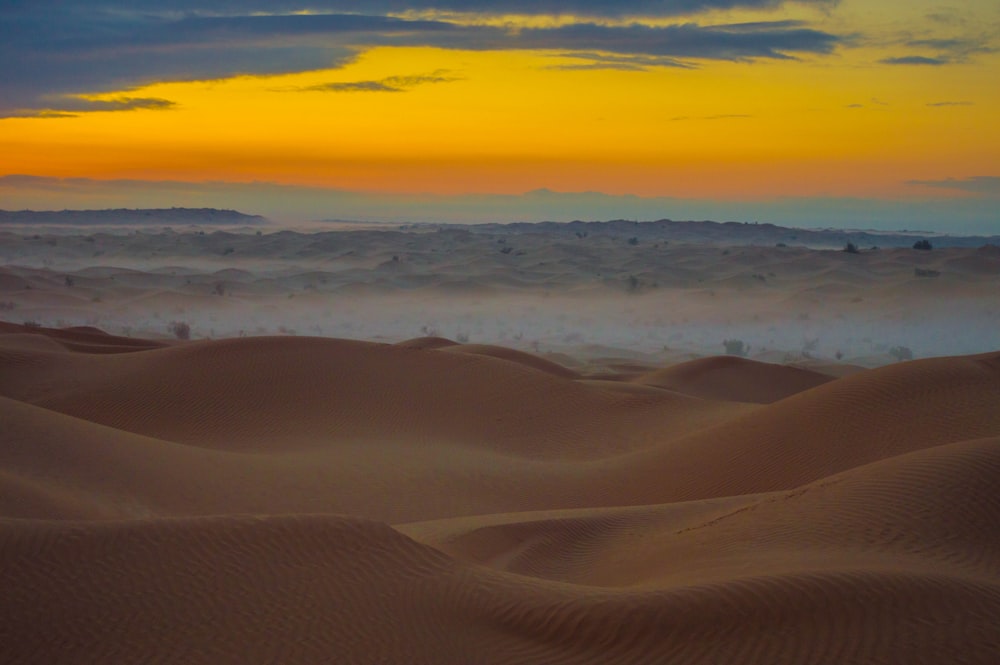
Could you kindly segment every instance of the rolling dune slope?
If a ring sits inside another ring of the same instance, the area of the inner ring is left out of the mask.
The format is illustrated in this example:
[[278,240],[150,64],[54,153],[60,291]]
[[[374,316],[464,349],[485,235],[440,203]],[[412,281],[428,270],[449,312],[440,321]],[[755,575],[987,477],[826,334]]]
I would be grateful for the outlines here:
[[523,351],[430,338],[390,344],[307,337],[261,337],[172,343],[113,337],[93,329],[60,330],[4,324],[0,330],[0,661],[4,663],[772,663],[997,663],[1000,640],[1000,353],[916,360],[843,376],[734,358],[708,358],[601,381]]

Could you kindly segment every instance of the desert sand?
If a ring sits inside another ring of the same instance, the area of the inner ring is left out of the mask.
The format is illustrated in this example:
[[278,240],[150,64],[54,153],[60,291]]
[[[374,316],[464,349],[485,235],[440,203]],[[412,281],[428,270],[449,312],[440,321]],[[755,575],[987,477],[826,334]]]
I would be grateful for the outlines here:
[[[887,249],[855,255],[805,248],[634,245],[605,238],[582,256],[550,239],[457,236],[361,230],[342,237],[277,234],[2,235],[0,344],[0,663],[982,663],[1000,663],[1000,340],[996,339],[1000,256],[988,248]],[[736,333],[746,343],[737,355],[721,355]]]

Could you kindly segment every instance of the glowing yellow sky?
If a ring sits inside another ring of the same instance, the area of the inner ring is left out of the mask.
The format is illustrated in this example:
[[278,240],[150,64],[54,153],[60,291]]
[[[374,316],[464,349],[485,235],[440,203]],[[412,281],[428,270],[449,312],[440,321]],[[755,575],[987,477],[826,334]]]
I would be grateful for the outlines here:
[[[905,180],[962,177],[996,173],[1000,146],[1000,55],[993,53],[948,66],[890,66],[877,62],[893,52],[885,44],[858,45],[827,55],[809,56],[797,61],[697,62],[694,69],[663,67],[642,71],[560,69],[582,61],[552,52],[508,51],[455,51],[433,48],[374,48],[344,68],[278,76],[241,77],[209,82],[161,83],[96,98],[145,97],[175,101],[173,109],[83,113],[67,118],[11,118],[0,121],[0,151],[4,156],[3,172],[46,176],[201,181],[265,181],[373,191],[455,193],[517,193],[539,188],[653,196],[744,198],[784,196],[895,196],[906,192]],[[383,81],[392,77],[432,77],[450,80],[415,83],[401,92],[330,92],[305,89],[335,82]]]

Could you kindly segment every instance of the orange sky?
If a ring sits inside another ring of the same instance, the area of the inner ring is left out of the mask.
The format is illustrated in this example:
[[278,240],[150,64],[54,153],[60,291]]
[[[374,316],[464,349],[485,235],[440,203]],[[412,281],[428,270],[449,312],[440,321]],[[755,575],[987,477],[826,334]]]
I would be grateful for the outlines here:
[[[731,200],[800,196],[894,198],[925,192],[907,181],[940,181],[999,175],[1000,56],[983,33],[995,39],[1000,10],[992,1],[965,2],[952,21],[931,17],[934,3],[847,0],[823,11],[792,4],[776,12],[711,13],[700,23],[794,19],[845,38],[830,53],[800,53],[789,59],[753,58],[742,60],[678,58],[687,67],[643,66],[639,72],[612,68],[572,69],[609,53],[588,53],[589,60],[567,49],[463,49],[428,46],[374,46],[357,50],[354,58],[336,67],[273,75],[231,76],[205,81],[150,81],[130,88],[79,94],[91,102],[142,99],[168,100],[170,107],[115,111],[70,110],[57,118],[58,106],[0,120],[1,173],[69,178],[276,183],[385,193],[520,193],[538,189]],[[892,58],[940,59],[939,64],[888,64]],[[985,46],[956,55],[960,39]],[[963,195],[960,191],[935,190],[935,196]]]

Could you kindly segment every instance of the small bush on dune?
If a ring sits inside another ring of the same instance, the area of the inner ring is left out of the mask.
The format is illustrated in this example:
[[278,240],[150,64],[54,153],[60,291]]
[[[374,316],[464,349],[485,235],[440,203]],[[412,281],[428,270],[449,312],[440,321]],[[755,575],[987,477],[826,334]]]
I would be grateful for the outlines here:
[[932,245],[929,240],[922,239],[914,243],[913,248],[917,250],[929,251],[933,249]]
[[179,340],[190,340],[191,330],[189,324],[181,321],[175,321],[170,324],[169,329],[172,334]]
[[847,242],[842,251],[846,253],[857,254],[859,253],[857,246],[851,242]]
[[902,346],[893,346],[888,353],[898,361],[905,361],[912,360],[914,356],[912,352],[908,347]]
[[744,357],[748,354],[750,347],[743,342],[743,340],[737,339],[728,339],[723,341],[723,344],[726,350],[726,354],[735,356]]

